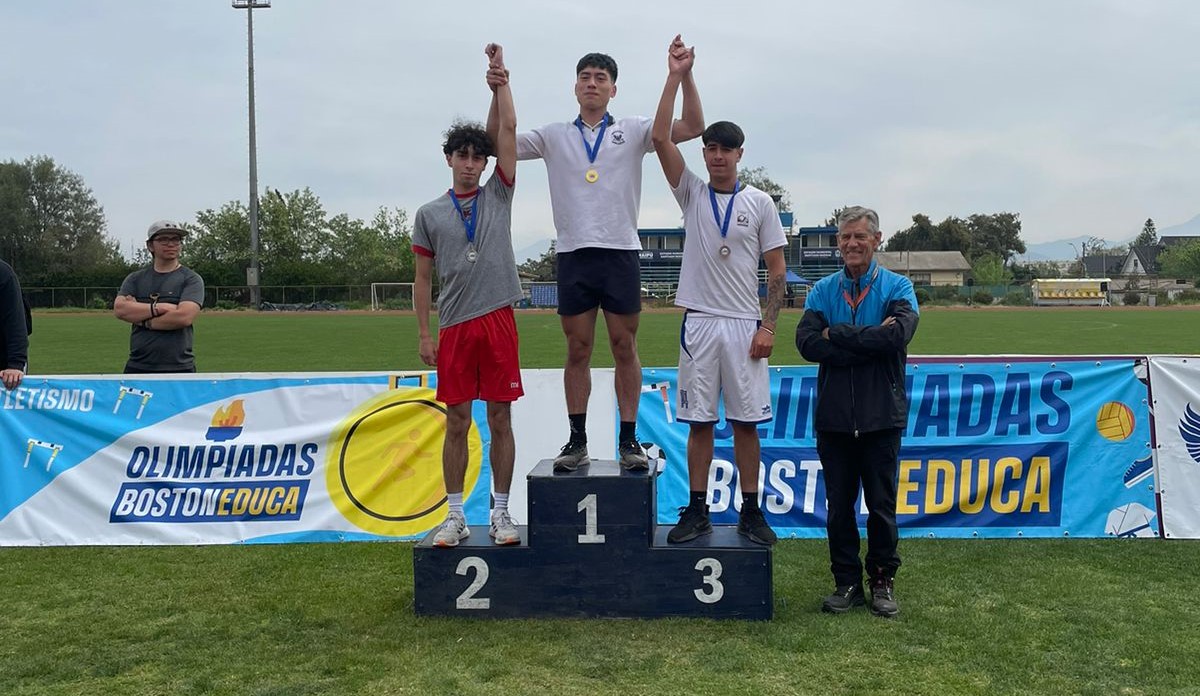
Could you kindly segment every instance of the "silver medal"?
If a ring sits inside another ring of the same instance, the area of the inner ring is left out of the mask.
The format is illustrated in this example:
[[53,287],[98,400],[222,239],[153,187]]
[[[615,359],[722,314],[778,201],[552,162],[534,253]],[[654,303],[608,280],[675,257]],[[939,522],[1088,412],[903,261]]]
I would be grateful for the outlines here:
[[478,257],[478,253],[474,247],[469,247],[466,254],[466,258],[468,262],[475,263]]
[[721,245],[719,252],[722,257],[728,257],[731,252],[730,248],[726,245]]

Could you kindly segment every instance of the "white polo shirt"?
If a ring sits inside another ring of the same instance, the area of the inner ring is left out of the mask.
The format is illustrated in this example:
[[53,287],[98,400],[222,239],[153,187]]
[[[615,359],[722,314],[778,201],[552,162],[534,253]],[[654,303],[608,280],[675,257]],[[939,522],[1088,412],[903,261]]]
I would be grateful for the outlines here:
[[[583,139],[592,147],[599,132],[599,126],[594,130],[585,125],[582,136],[574,121],[555,123],[517,135],[518,160],[543,159],[546,165],[557,240],[556,250],[561,253],[583,248],[599,248],[637,250],[641,248],[637,233],[637,221],[640,204],[643,157],[654,149],[651,137],[653,120],[645,117],[624,117],[608,125],[594,163],[589,161]],[[596,170],[597,180],[590,184],[585,177],[590,168]]]
[[[784,246],[786,239],[776,207],[770,196],[757,188],[743,184],[734,198],[727,234],[724,240],[711,203],[709,185],[686,167],[677,186],[673,192],[684,214],[685,232],[684,250],[675,305],[719,316],[756,320],[760,318],[758,267],[761,256],[766,252]],[[723,220],[732,194],[716,193],[717,210]],[[729,246],[730,254],[720,254],[721,246]]]

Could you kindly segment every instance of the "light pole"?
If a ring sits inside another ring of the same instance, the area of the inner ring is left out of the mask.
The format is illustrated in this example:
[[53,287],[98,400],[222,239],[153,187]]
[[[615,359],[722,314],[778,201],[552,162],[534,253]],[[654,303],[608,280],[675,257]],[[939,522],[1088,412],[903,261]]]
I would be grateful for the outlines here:
[[249,287],[251,304],[254,309],[258,309],[261,303],[258,256],[259,248],[259,230],[257,184],[254,66],[253,49],[253,25],[252,14],[254,9],[266,9],[271,7],[270,0],[232,0],[232,8],[237,9],[245,9],[247,14],[248,52],[249,176],[250,263],[246,273],[247,283]]

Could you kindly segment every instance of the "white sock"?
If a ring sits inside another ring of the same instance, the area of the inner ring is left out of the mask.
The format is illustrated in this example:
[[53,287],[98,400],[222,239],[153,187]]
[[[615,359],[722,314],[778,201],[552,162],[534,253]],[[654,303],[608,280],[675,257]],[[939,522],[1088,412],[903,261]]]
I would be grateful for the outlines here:
[[507,513],[509,493],[494,493],[493,496],[494,500],[493,509],[493,514],[498,511],[504,510]]
[[448,493],[447,498],[449,509],[449,514],[463,516],[463,495],[462,491],[457,493]]

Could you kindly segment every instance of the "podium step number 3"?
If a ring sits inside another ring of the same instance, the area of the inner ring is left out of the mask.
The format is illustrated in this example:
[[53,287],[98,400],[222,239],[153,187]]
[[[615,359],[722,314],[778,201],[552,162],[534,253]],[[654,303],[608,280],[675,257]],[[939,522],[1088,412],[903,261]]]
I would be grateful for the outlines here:
[[625,472],[613,461],[597,460],[575,472],[554,474],[551,460],[544,460],[528,475],[529,525],[520,528],[521,544],[501,547],[492,544],[486,527],[472,527],[472,534],[454,549],[432,547],[433,531],[414,548],[415,611],[419,614],[506,618],[552,616],[585,617],[644,617],[691,616],[717,618],[770,619],[773,611],[772,550],[745,540],[730,526],[716,526],[712,534],[681,545],[666,543],[667,526],[656,526],[654,475],[646,472]]

